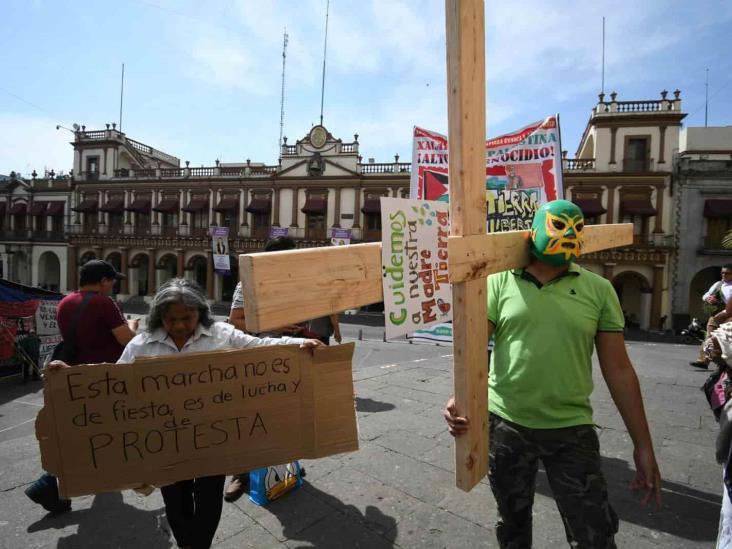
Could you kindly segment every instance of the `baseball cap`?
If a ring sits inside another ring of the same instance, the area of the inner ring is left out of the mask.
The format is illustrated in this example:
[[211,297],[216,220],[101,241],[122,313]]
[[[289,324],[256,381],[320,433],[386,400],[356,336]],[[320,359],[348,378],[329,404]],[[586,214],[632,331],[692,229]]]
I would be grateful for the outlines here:
[[113,265],[106,261],[93,259],[87,262],[80,269],[80,283],[81,285],[99,282],[104,278],[121,280],[128,278],[124,274],[117,272]]

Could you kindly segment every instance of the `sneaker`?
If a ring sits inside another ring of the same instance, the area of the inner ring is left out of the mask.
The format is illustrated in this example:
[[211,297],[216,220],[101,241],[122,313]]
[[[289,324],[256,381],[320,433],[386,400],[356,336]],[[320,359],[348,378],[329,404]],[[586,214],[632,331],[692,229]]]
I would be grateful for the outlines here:
[[708,369],[708,363],[703,361],[694,361],[689,363],[691,366],[702,369]]
[[40,505],[46,510],[54,514],[59,514],[67,512],[71,509],[71,503],[69,499],[63,499],[59,497],[56,478],[51,475],[44,474],[27,488],[24,492],[31,500]]
[[244,473],[242,474],[232,476],[231,480],[226,488],[224,496],[224,500],[228,502],[236,502],[244,493],[249,491],[249,473]]

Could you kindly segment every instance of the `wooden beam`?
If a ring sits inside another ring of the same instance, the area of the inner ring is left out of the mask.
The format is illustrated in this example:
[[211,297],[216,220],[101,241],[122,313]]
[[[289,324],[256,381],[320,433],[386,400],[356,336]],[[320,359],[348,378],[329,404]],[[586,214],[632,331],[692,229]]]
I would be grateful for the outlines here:
[[[449,179],[451,236],[485,235],[486,225],[485,176],[485,61],[484,0],[446,0],[447,83],[448,107]],[[456,439],[456,486],[468,492],[487,474],[488,464],[487,378],[488,370],[487,343],[487,288],[485,280],[472,280],[453,284],[454,390],[457,410],[471,420],[471,427],[467,433]]]
[[382,301],[381,243],[371,243],[339,247],[328,247],[241,255],[239,259],[240,275],[242,282],[246,323],[249,330],[258,332]]
[[[526,230],[462,237],[449,237],[448,242],[449,264],[449,276],[451,284],[483,278],[492,273],[526,266],[529,261],[529,249],[528,242],[531,231]],[[610,224],[608,225],[593,225],[584,227],[583,254],[621,246],[633,245],[633,224]]]

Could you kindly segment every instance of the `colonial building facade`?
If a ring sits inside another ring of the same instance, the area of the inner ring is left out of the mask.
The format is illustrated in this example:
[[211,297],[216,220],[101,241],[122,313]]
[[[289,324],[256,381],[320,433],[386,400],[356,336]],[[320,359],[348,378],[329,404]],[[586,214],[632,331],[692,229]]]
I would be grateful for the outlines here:
[[[161,283],[174,276],[184,276],[195,280],[205,288],[210,300],[229,301],[238,278],[238,254],[262,250],[273,229],[287,230],[300,247],[327,246],[336,229],[349,229],[354,242],[380,240],[381,233],[379,197],[384,196],[408,197],[410,164],[397,162],[380,164],[362,161],[357,134],[351,142],[344,142],[330,134],[324,126],[317,126],[294,144],[283,143],[277,166],[248,161],[238,164],[217,163],[210,167],[181,167],[178,159],[130,139],[114,128],[92,132],[78,131],[74,143],[74,169],[76,186],[72,198],[72,214],[68,228],[68,276],[70,281],[79,265],[92,258],[107,259],[128,276],[119,286],[120,300],[134,295],[149,298]],[[209,234],[209,226],[229,227],[231,276],[223,276],[215,272]]]
[[56,177],[53,170],[43,178],[37,178],[35,170],[31,180],[25,180],[13,172],[6,178],[0,180],[0,277],[23,284],[42,287],[54,291],[64,291],[67,287],[67,247],[65,233],[73,182],[70,177]]
[[678,254],[673,273],[673,289],[672,308],[675,328],[685,327],[691,317],[706,318],[707,312],[703,310],[701,297],[719,277],[720,266],[732,262],[732,250],[722,248],[722,237],[732,229],[732,126],[722,127],[692,127],[683,129],[681,133],[679,151],[675,161],[675,173],[676,189],[674,205],[675,232],[678,240]]
[[634,242],[630,247],[587,254],[580,259],[583,265],[611,280],[619,296],[629,324],[645,329],[664,329],[670,325],[670,282],[671,262],[675,248],[673,236],[673,155],[678,146],[681,123],[685,115],[681,110],[680,92],[676,90],[671,98],[665,90],[657,100],[619,101],[616,93],[610,94],[608,102],[602,93],[598,103],[593,109],[574,159],[564,159],[564,177],[565,195],[582,208],[589,223],[634,223]]

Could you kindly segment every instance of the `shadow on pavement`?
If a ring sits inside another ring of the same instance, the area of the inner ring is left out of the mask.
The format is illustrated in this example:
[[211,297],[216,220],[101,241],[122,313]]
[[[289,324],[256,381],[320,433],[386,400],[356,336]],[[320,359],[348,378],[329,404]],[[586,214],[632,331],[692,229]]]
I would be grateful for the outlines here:
[[[371,549],[392,548],[397,534],[397,522],[395,518],[384,513],[377,507],[368,505],[363,513],[357,506],[346,504],[336,497],[320,490],[307,482],[302,489],[334,510],[327,516],[304,528],[292,519],[298,502],[297,494],[269,504],[266,509],[277,517],[284,528],[282,533],[289,541],[306,542],[303,546],[287,545],[291,547],[316,547],[320,549],[333,548],[366,548]],[[353,526],[354,522],[362,527]]]
[[13,400],[26,396],[30,394],[34,394],[42,390],[42,382],[39,380],[31,380],[25,383],[22,382],[20,377],[16,377],[0,380],[0,405],[2,405]]
[[364,398],[356,397],[356,409],[358,412],[373,413],[393,410],[396,406],[390,403],[378,401],[368,398]]
[[[680,484],[664,480],[663,484],[660,510],[653,503],[643,508],[638,497],[628,487],[635,474],[635,470],[624,460],[602,456],[602,470],[607,480],[610,502],[621,521],[635,524],[648,529],[662,532],[689,540],[714,542],[717,538],[717,529],[721,507],[722,486],[720,465],[720,492],[711,494]],[[541,467],[537,480],[537,492],[549,497],[553,497],[544,469]]]
[[173,546],[168,532],[158,527],[165,510],[144,511],[124,502],[121,492],[114,492],[96,495],[90,509],[69,512],[61,515],[47,515],[27,528],[28,533],[51,529],[60,529],[76,524],[78,525],[77,533],[58,539],[58,547],[98,548],[143,547],[150,549],[167,549]]

